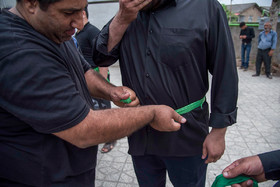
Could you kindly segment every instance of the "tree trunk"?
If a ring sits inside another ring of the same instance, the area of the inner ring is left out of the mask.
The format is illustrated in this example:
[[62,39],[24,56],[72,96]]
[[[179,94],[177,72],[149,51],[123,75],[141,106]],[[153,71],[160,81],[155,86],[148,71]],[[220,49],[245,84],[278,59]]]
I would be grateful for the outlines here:
[[272,0],[272,3],[270,9],[270,21],[272,25],[272,30],[276,31],[277,27],[278,15],[279,10],[280,0]]

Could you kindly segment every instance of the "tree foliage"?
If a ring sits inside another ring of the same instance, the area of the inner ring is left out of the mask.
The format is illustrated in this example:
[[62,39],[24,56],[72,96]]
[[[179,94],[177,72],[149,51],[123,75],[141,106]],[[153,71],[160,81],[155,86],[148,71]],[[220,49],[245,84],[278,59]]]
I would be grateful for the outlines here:
[[227,16],[228,21],[230,22],[231,20],[232,24],[234,22],[238,22],[238,15],[237,17],[234,13],[230,12],[230,11],[225,4],[222,4],[222,6]]

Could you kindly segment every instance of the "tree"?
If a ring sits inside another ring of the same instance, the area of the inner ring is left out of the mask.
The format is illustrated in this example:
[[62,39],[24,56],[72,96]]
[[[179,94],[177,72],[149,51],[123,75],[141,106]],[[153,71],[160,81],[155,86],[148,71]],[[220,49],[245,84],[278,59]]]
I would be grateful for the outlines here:
[[[238,16],[237,16],[234,14],[230,12],[225,4],[222,4],[222,6],[227,16],[228,21],[233,22],[237,22],[238,20]],[[231,19],[231,20],[228,19],[232,18]]]
[[272,2],[269,13],[270,15],[270,21],[272,25],[272,28],[275,32],[277,28],[278,15],[279,11],[280,0],[272,0]]

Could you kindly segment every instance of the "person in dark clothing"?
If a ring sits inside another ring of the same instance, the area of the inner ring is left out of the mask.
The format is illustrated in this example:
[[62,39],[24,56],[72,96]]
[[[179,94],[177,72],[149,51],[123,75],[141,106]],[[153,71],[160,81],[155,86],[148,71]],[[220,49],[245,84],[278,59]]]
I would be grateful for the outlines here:
[[[249,66],[249,62],[250,56],[252,38],[256,37],[255,36],[254,29],[249,27],[244,23],[246,22],[241,22],[239,26],[240,26],[241,29],[240,34],[240,39],[242,39],[241,52],[241,57],[242,63],[240,67],[242,69],[244,69],[244,71],[247,71]],[[245,54],[246,52],[246,56]]]
[[[187,123],[183,125],[179,131],[170,133],[162,133],[148,126],[142,128],[128,137],[129,145],[129,152],[132,156],[135,171],[140,186],[165,186],[167,170],[170,180],[174,186],[205,186],[205,180],[207,163],[216,162],[223,154],[225,147],[225,138],[226,128],[236,122],[238,85],[237,69],[233,44],[225,13],[221,5],[215,0],[198,0],[194,1],[186,0],[155,0],[139,12],[134,10],[132,2],[120,0],[120,9],[114,18],[102,30],[96,41],[98,52],[105,55],[108,51],[115,50],[107,55],[119,59],[123,84],[133,89],[136,93],[142,105],[156,104],[158,105],[165,104],[180,112],[187,119]],[[204,100],[209,87],[208,72],[212,73],[211,106],[211,113],[209,118],[208,102]],[[111,65],[96,59],[96,65]],[[209,134],[209,125],[213,128]],[[113,29],[116,33],[112,34]]]
[[[274,151],[268,152],[253,156],[242,158],[234,162],[228,166],[223,170],[223,176],[226,178],[233,178],[242,174],[250,177],[253,178],[259,182],[263,182],[269,180],[280,180],[280,150],[276,150]],[[250,187],[253,185],[253,181],[251,179],[240,184],[243,187]],[[280,185],[280,181],[279,181],[273,186],[275,187],[279,187]]]
[[259,34],[258,41],[258,49],[256,61],[256,74],[255,74],[251,76],[256,77],[260,75],[261,69],[262,61],[264,61],[265,69],[265,73],[267,77],[267,78],[272,79],[271,70],[271,59],[277,44],[277,34],[275,31],[271,30],[272,27],[270,22],[266,22],[264,25],[264,31],[263,31]]
[[[88,11],[88,7],[87,5],[83,12],[83,19],[84,27],[81,31],[77,31],[75,37],[77,40],[79,44],[79,48],[80,48],[83,55],[86,60],[91,66],[93,69],[100,73],[103,77],[109,81],[110,79],[109,71],[108,67],[99,67],[94,64],[92,57],[92,51],[94,43],[93,42],[95,38],[98,34],[100,31],[98,28],[93,25],[88,21],[89,15]],[[101,109],[107,109],[111,108],[111,104],[110,101],[97,98],[93,98],[93,100],[94,106],[96,110]],[[101,150],[102,153],[106,153],[112,150],[116,144],[116,140],[113,140],[115,141],[105,143],[102,149]]]
[[[94,187],[97,146],[96,145],[129,135],[149,123],[156,129],[164,131],[176,131],[186,120],[168,106],[144,106],[138,107],[139,101],[134,92],[126,86],[117,87],[111,84],[98,73],[94,71],[79,52],[71,39],[76,27],[79,31],[83,28],[82,12],[87,4],[87,0],[18,0],[16,6],[9,10],[5,10],[0,16],[0,151],[0,186],[81,186]],[[91,97],[101,98],[112,101],[119,106],[138,106],[129,108],[98,110],[94,110]],[[129,104],[125,104],[120,100],[129,98],[133,101]],[[140,10],[147,2],[143,0],[143,4],[138,6]],[[107,62],[115,60],[107,58]],[[98,55],[100,60],[102,55]]]

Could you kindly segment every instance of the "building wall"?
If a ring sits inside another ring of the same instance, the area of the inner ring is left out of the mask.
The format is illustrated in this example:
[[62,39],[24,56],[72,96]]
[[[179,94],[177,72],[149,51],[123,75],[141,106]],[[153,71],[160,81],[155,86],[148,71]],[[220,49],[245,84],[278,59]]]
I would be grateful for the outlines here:
[[252,16],[252,21],[250,22],[256,22],[260,21],[258,20],[261,16],[261,12],[256,7],[252,7],[243,12],[240,16],[244,16],[244,20],[242,21],[247,22],[249,22],[248,18],[250,17],[248,16]]
[[[234,44],[235,51],[236,55],[236,58],[241,59],[241,44],[242,42],[240,38],[239,40],[240,30],[239,26],[231,26],[230,28]],[[258,27],[251,27],[254,29],[255,33],[255,37],[252,41],[252,47],[250,55],[250,62],[255,64],[257,52],[258,38],[259,34],[262,30],[258,30]],[[277,46],[273,56],[272,61],[278,64],[280,64],[280,27],[280,23],[278,23],[277,28]]]

